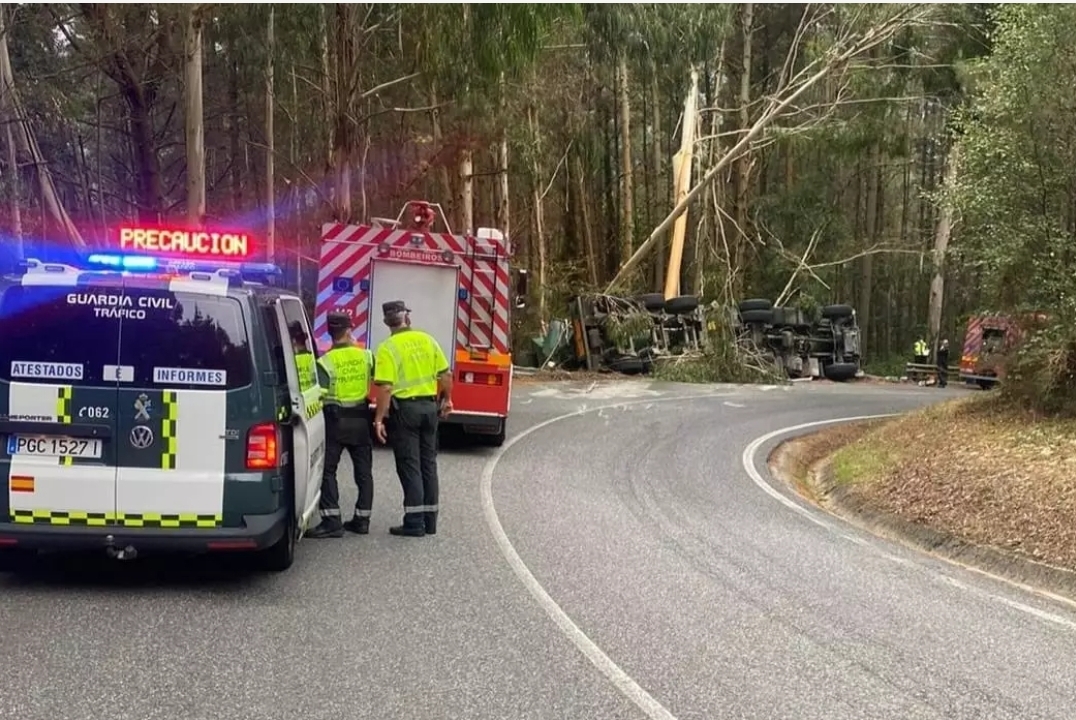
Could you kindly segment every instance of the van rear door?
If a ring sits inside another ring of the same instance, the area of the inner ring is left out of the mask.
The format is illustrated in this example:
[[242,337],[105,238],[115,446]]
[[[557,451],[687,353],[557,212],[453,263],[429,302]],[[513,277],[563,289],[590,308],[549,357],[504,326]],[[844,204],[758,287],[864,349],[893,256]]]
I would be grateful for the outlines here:
[[122,286],[95,288],[78,285],[80,275],[68,269],[54,272],[28,272],[19,284],[0,285],[0,482],[0,522],[103,527],[114,521],[117,449],[122,440],[117,431],[119,380],[123,379],[118,362],[119,320],[103,310],[122,303]]
[[115,510],[120,523],[128,527],[209,528],[240,524],[241,518],[224,519],[225,475],[245,472],[244,442],[255,410],[251,398],[253,372],[249,337],[242,307],[238,299],[228,296],[227,282],[176,278],[169,283],[131,276],[124,282],[129,312],[121,322],[118,360],[133,379],[118,388],[119,432],[124,441],[119,444]]

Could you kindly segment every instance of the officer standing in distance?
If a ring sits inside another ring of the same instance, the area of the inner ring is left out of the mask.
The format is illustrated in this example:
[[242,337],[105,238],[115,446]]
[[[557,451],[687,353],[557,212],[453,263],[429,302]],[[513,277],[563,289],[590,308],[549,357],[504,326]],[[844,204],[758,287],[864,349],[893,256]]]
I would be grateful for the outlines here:
[[[359,534],[368,534],[373,499],[372,446],[368,398],[374,362],[370,352],[355,345],[350,334],[352,317],[342,312],[330,312],[326,321],[333,341],[333,347],[318,360],[327,388],[324,398],[323,410],[326,424],[326,452],[319,507],[322,522],[305,534],[311,538],[340,538],[346,530]],[[345,448],[351,457],[358,489],[358,497],[353,518],[342,525],[336,472]]]
[[402,525],[389,528],[393,535],[417,537],[436,533],[439,496],[437,464],[437,432],[439,419],[452,411],[451,395],[452,383],[449,363],[442,349],[434,338],[425,332],[411,328],[410,310],[402,300],[383,303],[384,321],[392,334],[377,347],[374,380],[377,387],[374,427],[380,442],[386,442],[385,418],[391,403],[393,420],[392,443],[397,471],[404,493],[404,515]]

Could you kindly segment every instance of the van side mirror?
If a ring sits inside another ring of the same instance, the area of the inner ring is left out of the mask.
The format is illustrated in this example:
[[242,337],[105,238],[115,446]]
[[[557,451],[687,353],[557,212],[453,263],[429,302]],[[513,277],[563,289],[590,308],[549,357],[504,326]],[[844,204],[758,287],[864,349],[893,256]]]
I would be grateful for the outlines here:
[[517,309],[525,308],[527,303],[528,285],[529,274],[527,270],[518,268],[517,272],[515,294],[514,302]]

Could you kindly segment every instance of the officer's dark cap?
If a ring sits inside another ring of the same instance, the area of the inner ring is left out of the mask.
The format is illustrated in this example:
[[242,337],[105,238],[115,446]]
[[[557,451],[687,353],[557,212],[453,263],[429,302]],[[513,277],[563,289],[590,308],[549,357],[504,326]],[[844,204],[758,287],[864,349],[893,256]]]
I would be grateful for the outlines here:
[[327,314],[327,325],[330,330],[349,329],[352,327],[352,317],[346,312],[335,311]]
[[301,342],[305,341],[308,337],[299,320],[296,320],[289,324],[288,328],[290,336],[294,340]]
[[384,302],[382,308],[385,317],[391,317],[403,313],[407,313],[411,312],[404,301],[400,300]]

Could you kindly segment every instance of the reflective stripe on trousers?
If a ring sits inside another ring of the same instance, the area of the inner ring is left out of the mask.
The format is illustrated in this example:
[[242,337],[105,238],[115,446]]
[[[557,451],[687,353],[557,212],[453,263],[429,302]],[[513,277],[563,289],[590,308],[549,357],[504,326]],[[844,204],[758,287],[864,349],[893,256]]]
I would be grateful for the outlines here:
[[319,512],[321,517],[341,517],[341,512],[339,508],[328,508],[326,509],[321,509]]
[[435,512],[439,512],[439,505],[421,505],[419,506],[404,506],[404,514]]

